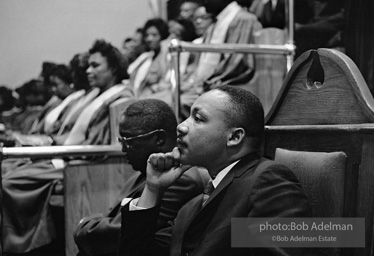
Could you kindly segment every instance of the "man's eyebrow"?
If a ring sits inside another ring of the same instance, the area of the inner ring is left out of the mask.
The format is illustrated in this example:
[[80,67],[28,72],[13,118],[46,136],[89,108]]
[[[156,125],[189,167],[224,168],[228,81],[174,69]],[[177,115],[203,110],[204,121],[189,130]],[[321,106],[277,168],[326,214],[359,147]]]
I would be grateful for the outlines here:
[[201,112],[201,108],[197,106],[195,108],[194,106],[191,110],[191,113],[194,114],[199,113],[197,112]]

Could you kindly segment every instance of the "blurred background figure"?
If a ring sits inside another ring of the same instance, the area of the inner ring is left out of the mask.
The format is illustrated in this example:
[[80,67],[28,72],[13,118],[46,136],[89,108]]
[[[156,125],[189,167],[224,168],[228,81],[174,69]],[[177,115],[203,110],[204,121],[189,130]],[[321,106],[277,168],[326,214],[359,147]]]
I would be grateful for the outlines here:
[[197,36],[201,38],[201,43],[202,41],[202,37],[207,30],[210,25],[215,22],[215,18],[213,14],[209,13],[206,12],[206,8],[203,6],[201,6],[197,8],[194,13],[194,24]]
[[[13,96],[13,90],[4,85],[0,85],[0,113],[2,113],[11,110],[15,105],[15,99]],[[0,121],[1,123],[1,119]]]
[[[294,2],[295,33],[294,37],[296,48],[296,53],[295,58],[307,50],[321,48],[334,48],[344,52],[344,37],[343,33],[345,29],[345,14],[344,9],[345,1],[335,0],[299,0]],[[285,0],[254,0],[248,10],[256,15],[264,28],[271,27],[284,29],[286,24],[285,9]]]
[[82,89],[86,91],[86,92],[90,90],[91,88],[89,84],[88,79],[86,73],[86,71],[88,67],[88,62],[89,54],[88,52],[84,52],[82,53],[78,53],[74,55],[69,64],[70,66],[71,71],[72,83],[75,85],[73,86],[79,90]]
[[1,130],[5,130],[5,126],[8,121],[8,116],[11,115],[12,111],[16,105],[16,100],[14,96],[13,95],[13,90],[12,90],[5,85],[0,85],[0,123],[3,125]]
[[67,66],[63,64],[58,64],[55,68],[50,77],[51,87],[53,92],[58,98],[63,100],[64,99],[73,92],[75,91],[74,86],[72,83],[71,74],[70,68]]
[[143,53],[146,51],[146,47],[143,34],[143,29],[138,27],[135,31],[133,36],[125,39],[124,42],[127,46],[123,46],[123,53],[129,64],[131,63]]
[[142,54],[129,66],[128,71],[130,75],[130,80],[133,85],[135,96],[139,98],[146,98],[163,89],[160,83],[165,76],[168,67],[165,61],[166,55],[169,52],[162,51],[161,42],[169,37],[169,28],[167,22],[160,18],[155,18],[153,19],[149,19],[145,24],[143,28],[143,34],[147,51]]
[[200,6],[201,6],[201,1],[193,0],[186,0],[181,4],[180,9],[179,17],[186,19],[193,20],[193,16],[196,9]]
[[[307,0],[306,5],[295,5],[295,32],[296,58],[304,52],[311,49],[324,48],[334,48],[344,52],[344,33],[346,22],[344,7],[344,1],[338,0]],[[301,17],[299,14],[305,14]],[[296,14],[298,12],[299,18]]]
[[168,38],[169,40],[174,38],[177,39],[184,41],[190,42],[194,40],[197,36],[194,24],[191,19],[180,18],[180,17],[174,20],[170,20],[168,23],[169,28],[169,32],[170,34]]
[[7,147],[12,146],[14,145],[14,141],[8,136],[6,128],[9,124],[11,122],[11,118],[14,113],[16,109],[15,107],[16,101],[15,97],[13,95],[13,90],[9,89],[6,85],[1,85],[0,88],[0,143]]
[[133,48],[134,48],[135,44],[135,43],[132,37],[129,37],[125,38],[122,45],[121,52],[124,54]]
[[13,112],[11,118],[11,122],[7,124],[7,129],[20,132],[25,134],[29,132],[35,119],[37,119],[46,103],[44,95],[40,95],[40,89],[42,84],[40,80],[35,79],[31,79],[23,84],[23,85],[15,89],[16,93],[20,96],[16,102],[19,111]]

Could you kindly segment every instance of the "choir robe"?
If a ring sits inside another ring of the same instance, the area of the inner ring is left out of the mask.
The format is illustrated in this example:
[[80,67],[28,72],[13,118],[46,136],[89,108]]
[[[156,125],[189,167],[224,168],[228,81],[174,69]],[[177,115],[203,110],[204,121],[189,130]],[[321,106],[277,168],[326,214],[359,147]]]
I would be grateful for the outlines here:
[[[198,61],[192,64],[195,70],[189,75],[185,77],[182,77],[181,92],[181,107],[182,115],[186,118],[189,114],[189,109],[198,96],[205,91],[211,90],[220,85],[229,84],[229,85],[238,86],[248,89],[250,85],[250,82],[254,75],[255,69],[254,54],[220,54],[219,62],[212,68],[208,72],[204,72],[199,75],[197,71],[201,65]],[[254,43],[254,33],[261,29],[262,27],[256,16],[243,9],[241,9],[235,16],[229,24],[223,43],[234,44],[250,44]],[[219,26],[213,24],[209,27],[203,43],[211,43],[214,30],[220,30]],[[201,54],[197,58],[201,58],[202,54]]]
[[[47,244],[56,238],[56,230],[52,219],[49,202],[54,186],[59,180],[63,179],[63,167],[57,168],[52,163],[53,160],[8,159],[3,162],[3,171],[4,227],[3,235],[4,245],[4,251],[8,253],[23,253]],[[98,102],[102,105],[93,113],[86,130],[82,131],[83,135],[78,138],[76,145],[82,145],[86,144],[95,145],[103,145],[110,144],[111,139],[110,134],[109,105],[116,100],[120,98],[133,98],[133,92],[130,84],[123,84],[120,91],[117,90],[115,94],[104,100]],[[92,108],[93,101],[85,109]],[[79,118],[86,118],[84,115],[80,115],[76,123],[78,123]],[[73,145],[72,141],[68,145]],[[101,96],[99,95],[95,100]]]

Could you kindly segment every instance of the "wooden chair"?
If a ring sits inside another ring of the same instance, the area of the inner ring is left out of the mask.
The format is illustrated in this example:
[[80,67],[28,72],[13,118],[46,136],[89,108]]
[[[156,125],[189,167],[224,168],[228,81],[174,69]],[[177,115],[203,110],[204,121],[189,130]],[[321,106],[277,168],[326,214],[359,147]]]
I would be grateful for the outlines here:
[[[313,152],[286,150],[285,149],[277,148],[275,154],[275,158],[274,160],[290,168],[295,174],[299,180],[312,208],[312,216],[317,218],[330,217],[344,217],[344,192],[346,165],[346,154],[343,152],[332,152],[328,153],[322,152]],[[340,248],[324,248],[319,250],[319,255],[340,255],[341,251]]]
[[272,108],[266,116],[265,140],[263,145],[264,155],[274,159],[276,148],[282,148],[296,151],[329,152],[343,151],[346,155],[346,167],[344,187],[343,217],[365,217],[366,221],[365,235],[366,248],[342,249],[342,255],[370,255],[372,240],[374,201],[374,174],[373,170],[374,162],[374,100],[361,74],[353,61],[344,54],[335,50],[327,49],[310,50],[303,54],[297,59],[288,73]]
[[116,204],[122,189],[122,185],[132,176],[138,173],[133,171],[132,167],[126,163],[125,157],[111,157],[104,161],[93,163],[70,165],[64,169],[64,184],[65,238],[65,247],[66,255],[76,255],[78,250],[73,238],[73,233],[78,225],[79,220],[94,213],[106,213]]

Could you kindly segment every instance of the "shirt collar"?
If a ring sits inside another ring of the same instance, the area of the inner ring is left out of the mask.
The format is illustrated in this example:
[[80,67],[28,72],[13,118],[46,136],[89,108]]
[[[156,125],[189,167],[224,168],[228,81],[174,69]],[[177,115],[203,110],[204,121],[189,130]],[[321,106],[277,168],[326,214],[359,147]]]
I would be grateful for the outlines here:
[[235,164],[239,162],[239,160],[236,161],[226,167],[221,171],[220,171],[217,175],[212,181],[214,187],[215,189],[227,174],[233,167]]

